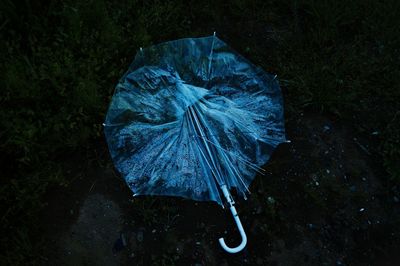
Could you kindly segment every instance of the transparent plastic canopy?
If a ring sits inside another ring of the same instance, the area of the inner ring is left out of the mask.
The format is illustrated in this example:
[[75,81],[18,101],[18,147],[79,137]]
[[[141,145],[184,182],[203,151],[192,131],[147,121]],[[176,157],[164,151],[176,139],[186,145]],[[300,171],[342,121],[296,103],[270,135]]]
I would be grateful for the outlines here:
[[142,49],[137,54],[129,69],[118,83],[107,114],[105,124],[105,134],[113,161],[135,195],[162,195],[179,196],[196,200],[215,201],[222,205],[219,187],[226,185],[228,189],[235,188],[239,194],[245,197],[248,187],[256,174],[267,161],[276,146],[285,141],[282,98],[279,85],[275,78],[252,64],[230,48],[222,41],[215,36],[201,38],[189,38],[168,42]]

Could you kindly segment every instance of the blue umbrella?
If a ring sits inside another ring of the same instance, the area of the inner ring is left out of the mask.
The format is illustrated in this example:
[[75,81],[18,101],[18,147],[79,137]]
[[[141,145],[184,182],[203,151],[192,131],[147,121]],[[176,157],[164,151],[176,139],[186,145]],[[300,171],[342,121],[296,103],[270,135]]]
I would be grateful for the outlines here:
[[239,195],[245,198],[250,184],[257,173],[264,173],[262,167],[268,160],[276,146],[285,141],[285,136],[282,98],[279,85],[275,77],[258,68],[234,51],[215,35],[202,38],[188,38],[163,43],[139,50],[131,65],[116,87],[105,121],[105,134],[111,155],[115,165],[135,195],[159,195],[178,196],[199,201],[215,201],[223,207],[222,195],[225,197],[242,237],[242,242],[237,248],[231,248],[226,245],[223,238],[219,239],[221,245],[227,252],[236,253],[243,249],[248,241],[235,208],[230,189],[235,188]]

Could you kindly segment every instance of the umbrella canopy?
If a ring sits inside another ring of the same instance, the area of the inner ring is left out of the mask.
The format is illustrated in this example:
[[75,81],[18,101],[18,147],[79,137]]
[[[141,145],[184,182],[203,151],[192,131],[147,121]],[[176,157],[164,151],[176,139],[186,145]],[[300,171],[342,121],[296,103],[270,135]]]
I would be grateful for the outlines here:
[[282,97],[278,83],[274,76],[255,66],[230,48],[215,35],[210,37],[181,39],[152,46],[139,51],[129,69],[121,79],[116,87],[105,121],[105,134],[113,161],[135,195],[162,195],[179,196],[200,201],[214,201],[223,206],[222,194],[233,207],[233,202],[228,190],[235,188],[239,194],[245,197],[249,186],[257,172],[262,172],[262,167],[268,160],[275,147],[285,141]]

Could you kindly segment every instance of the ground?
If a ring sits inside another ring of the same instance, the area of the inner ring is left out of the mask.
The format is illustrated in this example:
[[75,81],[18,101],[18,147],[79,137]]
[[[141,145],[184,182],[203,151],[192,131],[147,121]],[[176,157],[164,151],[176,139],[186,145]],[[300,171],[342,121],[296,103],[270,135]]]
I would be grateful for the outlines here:
[[[378,175],[379,169],[363,140],[354,135],[351,127],[323,116],[310,114],[300,114],[297,118],[289,121],[287,125],[290,144],[281,144],[265,167],[267,176],[257,176],[251,187],[251,195],[247,201],[236,197],[238,211],[248,235],[248,245],[243,252],[233,255],[224,252],[216,240],[223,235],[232,246],[240,240],[229,212],[212,203],[203,203],[171,197],[134,197],[122,180],[111,167],[87,170],[86,174],[73,181],[67,196],[65,190],[52,192],[46,217],[45,227],[48,253],[44,255],[49,265],[143,265],[149,264],[172,265],[396,265],[400,260],[396,251],[399,238],[392,221],[399,218],[399,199],[384,192]],[[393,209],[387,208],[386,205],[393,205]]]

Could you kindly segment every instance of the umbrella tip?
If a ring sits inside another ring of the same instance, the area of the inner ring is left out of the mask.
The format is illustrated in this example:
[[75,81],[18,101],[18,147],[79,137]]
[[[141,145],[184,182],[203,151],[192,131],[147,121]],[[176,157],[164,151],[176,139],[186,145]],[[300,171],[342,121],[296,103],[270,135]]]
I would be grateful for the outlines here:
[[143,48],[141,47],[140,46],[140,51],[143,52]]
[[291,140],[287,140],[284,142],[288,143],[291,143]]
[[213,36],[216,36],[216,31],[214,31],[213,34]]
[[104,123],[101,124],[104,126],[106,126],[106,124]]

